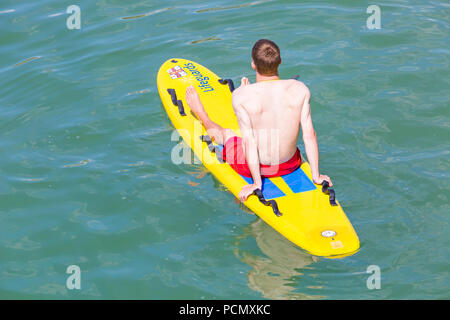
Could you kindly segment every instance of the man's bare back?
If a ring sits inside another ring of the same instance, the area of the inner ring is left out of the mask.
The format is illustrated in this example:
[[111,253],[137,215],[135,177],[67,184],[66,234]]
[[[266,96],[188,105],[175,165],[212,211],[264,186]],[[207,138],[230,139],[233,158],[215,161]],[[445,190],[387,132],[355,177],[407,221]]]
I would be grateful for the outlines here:
[[297,149],[297,143],[300,127],[302,109],[306,97],[308,97],[309,92],[306,86],[301,82],[294,80],[273,80],[271,81],[263,81],[252,84],[244,85],[240,87],[233,92],[233,103],[242,131],[249,128],[242,128],[243,120],[239,108],[244,108],[251,120],[251,128],[256,141],[260,164],[271,165],[282,163],[292,158]]

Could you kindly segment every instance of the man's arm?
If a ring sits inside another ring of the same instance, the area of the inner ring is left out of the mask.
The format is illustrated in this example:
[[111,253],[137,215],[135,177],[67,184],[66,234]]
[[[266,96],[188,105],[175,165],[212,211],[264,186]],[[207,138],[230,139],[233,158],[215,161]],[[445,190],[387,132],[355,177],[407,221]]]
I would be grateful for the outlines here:
[[319,174],[319,154],[316,133],[313,126],[311,117],[310,102],[310,94],[309,89],[305,86],[305,96],[301,112],[301,124],[305,149],[306,154],[311,168],[312,176],[314,183],[321,184],[324,180],[328,181],[331,187],[333,185],[330,178],[328,176]]
[[254,182],[255,183],[244,186],[240,192],[239,197],[242,202],[246,201],[248,197],[252,194],[255,189],[261,188],[262,182],[260,171],[260,165],[258,151],[255,137],[254,136],[253,129],[250,118],[247,111],[243,105],[240,98],[237,94],[233,94],[232,99],[233,107],[237,117],[238,122],[242,135],[243,144],[245,157]]

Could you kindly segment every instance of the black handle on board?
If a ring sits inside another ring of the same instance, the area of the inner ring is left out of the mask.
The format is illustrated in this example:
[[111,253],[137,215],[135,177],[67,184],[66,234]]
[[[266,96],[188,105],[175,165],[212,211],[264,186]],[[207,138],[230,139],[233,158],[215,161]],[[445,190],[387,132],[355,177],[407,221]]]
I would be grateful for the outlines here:
[[278,217],[282,216],[282,213],[279,211],[278,206],[275,200],[266,200],[263,195],[261,189],[256,189],[252,194],[256,195],[261,203],[266,206],[271,206],[274,212],[274,214]]
[[232,79],[218,79],[219,83],[224,84],[228,84],[230,91],[233,92],[235,88]]
[[178,100],[177,97],[175,89],[168,88],[167,91],[171,96],[171,98],[173,105],[177,106],[180,114],[182,116],[186,116],[183,105],[182,100]]
[[200,138],[201,141],[206,143],[208,148],[211,153],[215,153],[215,154],[217,158],[220,163],[224,163],[222,151],[219,147],[214,145],[209,135],[201,135]]
[[329,184],[328,181],[324,180],[322,183],[322,192],[329,195],[329,199],[330,205],[334,206],[338,206],[337,205],[335,198],[335,193],[334,189],[329,188]]

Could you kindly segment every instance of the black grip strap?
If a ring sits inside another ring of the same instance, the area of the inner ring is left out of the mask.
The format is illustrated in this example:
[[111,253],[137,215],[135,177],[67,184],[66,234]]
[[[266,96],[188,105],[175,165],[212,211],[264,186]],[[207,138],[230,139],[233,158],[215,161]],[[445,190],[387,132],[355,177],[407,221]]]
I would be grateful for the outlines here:
[[300,76],[298,75],[294,75],[296,76],[291,77],[291,79],[298,80]]
[[215,153],[215,154],[217,158],[220,163],[224,163],[222,152],[222,151],[219,147],[214,145],[209,135],[201,135],[200,138],[202,142],[206,142],[208,148],[211,153]]
[[228,84],[230,91],[233,92],[235,88],[232,79],[218,79],[219,83],[224,84]]
[[212,141],[209,135],[201,135],[200,138],[202,142],[206,142],[207,145],[210,151],[210,152],[214,152],[215,151],[214,144],[213,146]]
[[178,107],[179,112],[181,116],[186,116],[183,105],[182,100],[178,100],[177,97],[175,89],[170,89],[171,88],[167,89],[167,91],[171,96],[172,101],[173,105]]
[[256,189],[252,194],[256,195],[261,203],[266,206],[271,206],[275,215],[278,217],[282,216],[282,213],[279,211],[278,206],[275,200],[266,200],[263,195],[261,189]]
[[173,105],[175,105],[176,107],[177,103],[177,96],[175,90],[176,89],[169,89],[171,88],[167,89],[167,91],[171,96],[172,101]]
[[179,111],[180,115],[182,116],[186,116],[184,109],[184,107],[182,101],[183,100],[177,100],[177,104]]
[[330,205],[334,206],[338,206],[337,205],[335,198],[335,193],[334,189],[329,188],[329,185],[328,181],[323,181],[322,184],[322,192],[329,195],[329,199]]

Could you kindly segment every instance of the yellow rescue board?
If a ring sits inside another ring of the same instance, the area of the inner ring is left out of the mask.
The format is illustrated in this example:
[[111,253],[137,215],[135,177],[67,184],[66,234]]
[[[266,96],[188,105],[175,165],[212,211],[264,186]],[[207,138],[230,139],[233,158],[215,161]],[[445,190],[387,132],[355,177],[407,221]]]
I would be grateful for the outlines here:
[[[277,204],[282,216],[276,216],[271,206],[264,206],[256,196],[250,196],[244,204],[272,227],[293,243],[314,255],[332,258],[348,256],[356,252],[359,248],[359,240],[355,231],[338,202],[336,207],[330,204],[328,195],[322,192],[322,187],[312,184],[310,165],[304,161],[296,174],[302,175],[304,185],[309,184],[310,190],[302,191],[303,186],[299,185],[296,181],[292,181],[293,177],[284,176],[266,179],[267,185],[271,184],[272,195]],[[200,135],[207,135],[206,131],[190,110],[185,99],[185,91],[188,86],[193,85],[199,94],[206,111],[212,120],[222,126],[232,129],[240,134],[238,123],[231,102],[230,82],[219,82],[219,77],[207,68],[193,61],[177,58],[167,60],[160,68],[157,77],[157,84],[160,97],[169,117],[180,135],[210,172],[236,196],[244,185],[248,183],[226,163],[221,163],[215,153],[211,151],[206,142],[201,142]]]

